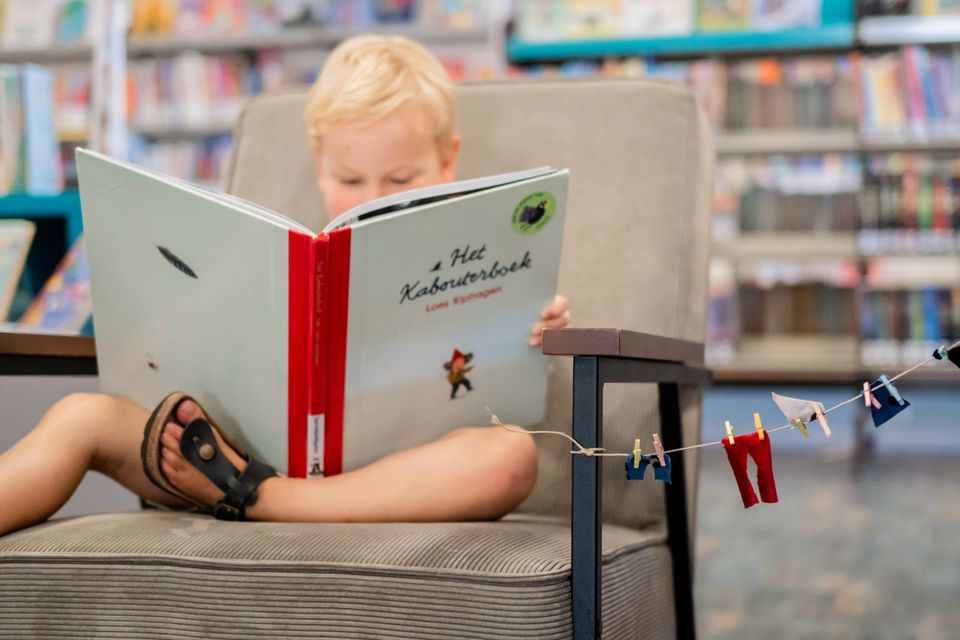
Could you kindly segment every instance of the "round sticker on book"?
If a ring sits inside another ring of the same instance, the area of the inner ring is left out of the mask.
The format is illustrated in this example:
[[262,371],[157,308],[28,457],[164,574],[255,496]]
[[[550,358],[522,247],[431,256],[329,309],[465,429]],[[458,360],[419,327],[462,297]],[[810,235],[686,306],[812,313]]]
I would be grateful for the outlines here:
[[535,192],[524,198],[514,210],[512,218],[512,226],[516,232],[526,235],[534,234],[547,225],[554,215],[556,210],[556,202],[554,196],[547,192]]

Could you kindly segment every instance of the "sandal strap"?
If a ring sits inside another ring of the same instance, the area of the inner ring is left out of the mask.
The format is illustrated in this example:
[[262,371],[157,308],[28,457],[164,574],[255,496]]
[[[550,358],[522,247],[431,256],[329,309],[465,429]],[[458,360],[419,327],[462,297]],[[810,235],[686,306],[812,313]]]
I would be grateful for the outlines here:
[[222,452],[217,444],[211,425],[205,419],[197,418],[185,427],[181,440],[180,449],[185,458],[189,462],[226,494],[214,508],[215,518],[223,520],[244,520],[246,505],[256,502],[258,486],[266,479],[278,475],[273,468],[247,456],[247,467],[241,473]]
[[257,489],[264,480],[277,475],[275,469],[254,459],[250,459],[244,471],[230,478],[228,482],[229,487],[222,500],[218,502],[214,510],[214,514],[218,519],[233,520],[244,520],[246,506],[254,504],[258,497]]

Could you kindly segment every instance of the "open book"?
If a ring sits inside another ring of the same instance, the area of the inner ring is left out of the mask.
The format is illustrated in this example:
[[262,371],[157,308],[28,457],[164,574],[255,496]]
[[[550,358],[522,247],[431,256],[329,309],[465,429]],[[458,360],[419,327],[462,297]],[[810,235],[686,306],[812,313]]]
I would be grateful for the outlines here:
[[344,214],[318,234],[290,219],[246,201],[82,150],[78,151],[78,168],[93,299],[101,390],[128,398],[150,409],[170,391],[183,390],[197,397],[217,422],[255,456],[291,476],[331,475],[363,466],[391,452],[428,442],[453,428],[488,424],[487,406],[523,425],[540,421],[545,407],[548,359],[527,343],[530,329],[555,294],[563,232],[568,172],[545,168],[411,191],[375,201]]

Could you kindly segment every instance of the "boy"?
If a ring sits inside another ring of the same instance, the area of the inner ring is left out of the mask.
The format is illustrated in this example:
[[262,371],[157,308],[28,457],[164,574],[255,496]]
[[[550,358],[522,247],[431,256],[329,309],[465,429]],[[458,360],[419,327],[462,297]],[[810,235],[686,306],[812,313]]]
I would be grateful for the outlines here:
[[[450,181],[454,178],[461,141],[453,131],[454,89],[437,59],[416,43],[398,38],[359,35],[333,50],[309,96],[306,118],[317,169],[318,184],[331,218],[358,204],[393,192]],[[268,477],[258,486],[258,497],[246,505],[245,518],[276,521],[411,521],[492,519],[509,512],[529,494],[536,480],[537,460],[532,438],[493,428],[461,428],[423,446],[389,455],[363,468],[319,480]],[[225,494],[182,455],[179,446],[184,426],[205,415],[200,407],[189,398],[173,406],[157,432],[157,464],[173,493],[162,490],[149,479],[140,457],[148,411],[121,399],[100,394],[72,394],[54,405],[31,433],[0,457],[0,535],[46,520],[69,498],[88,469],[113,478],[144,499],[173,509],[191,506],[174,492],[206,507],[216,504]],[[539,346],[541,329],[569,325],[569,303],[559,295],[531,329],[530,346]],[[216,446],[239,471],[248,463],[216,434]]]

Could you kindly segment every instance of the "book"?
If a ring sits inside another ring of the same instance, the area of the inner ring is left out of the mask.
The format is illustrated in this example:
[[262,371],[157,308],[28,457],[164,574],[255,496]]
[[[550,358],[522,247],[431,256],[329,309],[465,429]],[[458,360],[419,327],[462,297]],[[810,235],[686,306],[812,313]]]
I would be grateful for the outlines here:
[[3,22],[3,30],[0,34],[0,44],[2,48],[17,49],[41,49],[54,43],[57,5],[55,0],[6,0]]
[[89,333],[87,329],[90,322],[92,311],[89,269],[84,239],[81,235],[71,247],[20,318],[18,323],[22,329],[35,331],[77,335]]
[[4,321],[10,312],[11,304],[19,280],[25,265],[26,259],[35,231],[35,224],[29,220],[9,219],[0,220],[0,322]]
[[381,199],[348,212],[317,233],[277,213],[237,198],[81,150],[77,159],[86,238],[88,242],[101,389],[151,408],[174,389],[191,392],[251,454],[293,477],[332,475],[362,466],[391,452],[425,443],[456,427],[489,423],[487,407],[519,424],[537,424],[544,411],[549,360],[527,344],[529,329],[555,295],[569,172],[539,169],[419,190]]
[[11,192],[23,192],[35,194],[50,194],[60,192],[64,183],[53,114],[53,76],[48,69],[35,65],[22,65],[0,65],[0,149],[0,195]]

